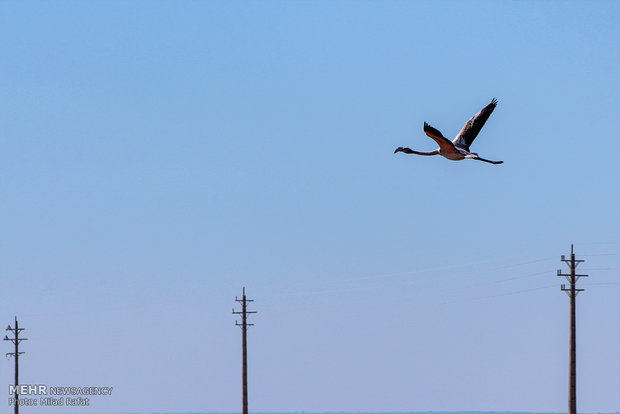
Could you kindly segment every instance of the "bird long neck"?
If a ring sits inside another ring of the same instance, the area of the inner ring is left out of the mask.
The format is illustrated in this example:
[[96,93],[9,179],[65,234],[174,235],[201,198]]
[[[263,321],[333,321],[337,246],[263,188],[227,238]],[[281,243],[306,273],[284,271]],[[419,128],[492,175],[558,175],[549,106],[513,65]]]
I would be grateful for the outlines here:
[[437,155],[439,154],[439,150],[435,150],[430,152],[425,152],[415,151],[408,148],[402,151],[409,154],[412,154],[426,156],[432,156]]

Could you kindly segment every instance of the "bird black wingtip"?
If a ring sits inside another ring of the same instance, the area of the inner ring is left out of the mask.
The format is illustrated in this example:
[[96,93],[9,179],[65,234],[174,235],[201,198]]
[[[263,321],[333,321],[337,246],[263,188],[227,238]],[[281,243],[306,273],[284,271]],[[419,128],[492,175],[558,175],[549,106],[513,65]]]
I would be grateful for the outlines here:
[[498,100],[494,97],[491,102],[490,104],[494,106],[497,106],[498,102]]

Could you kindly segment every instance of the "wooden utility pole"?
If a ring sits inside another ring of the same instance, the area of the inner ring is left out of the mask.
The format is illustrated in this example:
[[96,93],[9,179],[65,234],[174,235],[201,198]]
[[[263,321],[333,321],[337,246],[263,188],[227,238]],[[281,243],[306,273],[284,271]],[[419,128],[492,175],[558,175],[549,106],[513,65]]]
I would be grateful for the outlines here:
[[570,259],[566,259],[563,254],[560,259],[569,266],[570,274],[562,274],[560,269],[557,272],[557,276],[561,276],[566,277],[571,286],[567,289],[563,283],[561,286],[561,290],[567,293],[570,299],[570,331],[569,362],[569,389],[568,414],[577,414],[576,403],[576,308],[576,296],[584,289],[576,289],[575,284],[580,277],[586,277],[589,275],[577,275],[575,272],[579,263],[584,262],[584,260],[576,260],[572,243],[571,250]]
[[10,338],[7,336],[5,336],[4,340],[13,342],[15,350],[15,352],[11,353],[6,353],[6,356],[13,356],[15,360],[15,384],[14,397],[15,401],[14,406],[14,413],[19,414],[19,395],[18,391],[19,377],[19,355],[24,354],[24,352],[19,352],[19,343],[24,340],[26,340],[29,338],[20,338],[19,333],[25,329],[23,328],[19,328],[17,319],[15,316],[15,328],[12,328],[9,324],[6,330],[13,332],[15,338]]
[[247,315],[257,313],[256,311],[247,311],[247,304],[254,301],[246,298],[245,289],[244,286],[243,291],[242,300],[235,297],[235,301],[241,303],[242,309],[241,311],[236,311],[233,309],[232,313],[234,314],[241,315],[242,321],[240,324],[237,320],[236,325],[241,327],[242,331],[242,396],[242,414],[248,414],[248,400],[247,377],[247,328],[255,324],[247,324]]

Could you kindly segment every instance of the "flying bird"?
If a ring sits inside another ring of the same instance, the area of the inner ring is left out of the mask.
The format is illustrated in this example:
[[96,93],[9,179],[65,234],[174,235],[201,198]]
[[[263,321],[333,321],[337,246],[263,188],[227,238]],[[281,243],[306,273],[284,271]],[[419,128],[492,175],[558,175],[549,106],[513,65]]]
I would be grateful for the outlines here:
[[398,147],[393,153],[402,152],[409,154],[423,155],[425,156],[440,155],[450,160],[457,161],[465,159],[472,159],[486,162],[494,164],[500,164],[504,161],[492,161],[479,157],[477,153],[470,152],[470,147],[474,140],[497,105],[498,101],[494,98],[489,104],[468,121],[465,124],[457,136],[452,142],[445,138],[440,131],[434,128],[425,122],[424,125],[424,132],[438,144],[439,148],[430,152],[424,152],[414,151],[406,147]]

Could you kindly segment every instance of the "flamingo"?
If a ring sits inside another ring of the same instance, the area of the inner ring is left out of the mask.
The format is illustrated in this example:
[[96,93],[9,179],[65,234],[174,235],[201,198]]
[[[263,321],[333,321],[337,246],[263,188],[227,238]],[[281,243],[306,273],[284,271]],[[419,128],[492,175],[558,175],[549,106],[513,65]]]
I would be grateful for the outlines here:
[[468,121],[465,124],[457,136],[452,142],[443,136],[441,132],[424,121],[424,133],[437,142],[439,148],[430,152],[424,152],[414,151],[406,147],[398,147],[393,153],[402,152],[408,154],[412,154],[428,156],[440,155],[450,160],[457,161],[465,159],[472,159],[494,164],[500,164],[504,161],[492,161],[479,157],[477,153],[472,153],[469,148],[491,114],[497,105],[498,102],[494,97],[491,102]]

